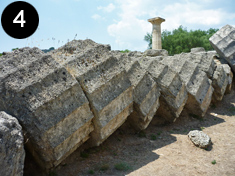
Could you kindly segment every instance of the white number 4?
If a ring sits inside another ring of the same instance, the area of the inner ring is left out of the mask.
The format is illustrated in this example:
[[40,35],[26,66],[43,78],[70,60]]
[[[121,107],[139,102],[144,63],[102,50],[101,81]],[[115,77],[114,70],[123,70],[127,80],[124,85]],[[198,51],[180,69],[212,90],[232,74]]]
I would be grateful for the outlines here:
[[[18,13],[18,15],[15,17],[15,19],[13,20],[13,23],[20,23],[21,24],[21,27],[24,27],[24,23],[26,23],[26,21],[24,20],[24,10],[22,10]],[[20,20],[18,20],[20,18]],[[20,17],[21,17],[21,18]]]

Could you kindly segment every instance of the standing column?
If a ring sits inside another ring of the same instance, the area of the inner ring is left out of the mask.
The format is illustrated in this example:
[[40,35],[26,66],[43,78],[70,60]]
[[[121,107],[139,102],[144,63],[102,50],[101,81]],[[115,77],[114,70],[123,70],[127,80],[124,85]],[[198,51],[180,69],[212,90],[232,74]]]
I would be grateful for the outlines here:
[[148,22],[152,23],[153,27],[152,32],[152,49],[162,49],[161,36],[161,23],[165,21],[165,19],[158,17],[154,18],[148,19]]

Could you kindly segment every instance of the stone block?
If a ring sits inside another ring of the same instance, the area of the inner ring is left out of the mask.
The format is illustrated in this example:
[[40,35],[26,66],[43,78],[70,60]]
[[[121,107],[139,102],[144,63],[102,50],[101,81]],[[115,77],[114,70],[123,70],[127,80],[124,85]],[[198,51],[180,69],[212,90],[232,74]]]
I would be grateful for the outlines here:
[[[210,104],[211,100],[211,96],[213,92],[213,88],[211,86],[211,82],[207,77],[207,76],[203,70],[202,72],[202,67],[197,66],[201,64],[201,57],[196,57],[196,59],[193,57],[196,55],[192,55],[189,53],[181,53],[183,54],[172,56],[166,57],[161,61],[166,64],[170,67],[176,72],[179,73],[180,77],[186,86],[187,91],[189,94],[189,96],[186,104],[185,107],[189,112],[194,114],[198,116],[204,116]],[[197,55],[195,56],[199,56],[201,55]]]
[[[110,46],[108,45],[104,45],[98,44],[94,42],[91,40],[73,40],[72,42],[67,44],[52,52],[52,57],[63,66],[66,68],[69,73],[75,77],[78,77],[83,74],[92,69],[99,64],[105,61],[108,57],[112,55],[110,51]],[[67,47],[70,46],[73,48],[72,52],[67,52]]]
[[212,86],[212,83],[210,79],[208,79],[205,73],[206,72],[198,72],[198,74],[194,75],[193,79],[189,82],[187,86],[190,93],[189,96],[187,103],[185,107],[193,114],[203,117],[205,114],[211,102],[212,96],[214,89]]
[[205,49],[202,47],[197,47],[195,48],[191,48],[191,53],[205,52]]
[[[74,40],[72,45],[76,46],[73,52],[68,55],[63,49],[65,46],[53,52],[53,57],[60,62],[81,85],[84,92],[90,103],[90,105],[95,117],[93,121],[95,129],[93,133],[91,134],[92,138],[90,141],[91,145],[98,146],[114,132],[118,127],[122,125],[133,110],[133,104],[132,87],[130,82],[127,76],[124,68],[120,67],[118,60],[115,56],[118,52],[120,56],[122,54],[117,51],[110,51],[110,46],[98,44],[90,40],[78,41]],[[85,47],[81,47],[81,45]],[[82,50],[78,48],[82,48]]]
[[99,145],[113,133],[116,129],[122,125],[133,110],[133,99],[132,86],[130,81],[125,70],[120,68],[118,60],[114,57],[110,56],[103,62],[94,67],[90,70],[76,78],[80,82],[83,89],[90,103],[93,112],[95,116],[94,121],[95,129],[93,133],[91,141],[93,145]]
[[[106,139],[119,127],[125,122],[127,118],[133,110],[133,102],[132,87],[130,81],[126,75],[127,74],[124,68],[120,66],[119,60],[115,57],[118,52],[121,58],[122,54],[120,52],[116,51],[112,52],[104,45],[97,44],[94,42],[92,42],[92,47],[83,50],[81,53],[79,49],[68,55],[66,52],[59,50],[54,50],[53,57],[60,62],[81,85],[84,92],[90,103],[91,108],[95,116],[93,122],[95,128],[91,135],[92,139],[88,141],[90,141],[91,145],[98,146]],[[85,41],[82,42],[78,41],[73,41],[73,45],[77,46],[84,45]],[[128,56],[124,54],[123,55]]]
[[103,48],[98,51],[105,50],[110,51],[112,46],[108,45],[99,44],[95,42],[90,39],[85,39],[87,40],[73,40],[67,43],[61,47],[54,51],[51,52],[54,53],[66,54],[64,55],[69,56],[71,54],[75,54],[84,53],[89,50],[91,49],[98,48]]
[[231,92],[232,88],[233,77],[233,73],[230,67],[228,67],[230,66],[226,64],[222,64],[223,67],[225,72],[226,72],[228,79],[228,83],[225,93],[227,94]]
[[143,130],[144,129],[148,126],[155,114],[159,106],[160,88],[151,77],[146,70],[141,67],[138,61],[136,61],[130,66],[126,66],[129,64],[127,63],[125,64],[128,78],[129,78],[133,87],[133,112],[128,118],[130,122],[133,126],[139,130]]
[[25,156],[24,143],[22,128],[19,123],[17,119],[6,113],[2,111],[0,111],[0,169],[0,175],[3,176],[23,176],[23,172]]
[[227,63],[227,61],[221,58],[219,58],[215,57],[214,60],[218,68],[221,64],[223,68],[226,73],[228,81],[227,87],[225,92],[226,94],[230,93],[232,89],[233,73],[230,67]]
[[187,93],[185,84],[182,81],[178,73],[174,71],[168,66],[156,60],[154,60],[149,64],[148,71],[156,83],[159,85],[161,89],[160,106],[157,112],[157,115],[159,115],[163,117],[168,121],[170,122],[174,122],[179,116],[183,109],[185,104],[187,101],[188,97],[188,93]]
[[31,49],[27,48],[15,51],[3,57],[1,61],[2,69],[0,69],[0,105],[1,109],[15,116],[23,127],[26,133],[26,137],[29,139],[26,144],[33,155],[40,165],[46,169],[52,168],[57,165],[67,156],[71,153],[89,137],[90,132],[92,132],[94,128],[92,124],[93,115],[89,107],[89,103],[79,83],[69,74],[67,70],[54,60],[50,55],[46,55],[40,50],[36,48]]
[[235,72],[235,29],[233,26],[229,25],[226,25],[223,27],[212,36],[209,40],[213,48],[216,50],[220,57],[225,59],[229,64],[234,72]]
[[223,65],[218,65],[213,75],[212,82],[212,83],[214,90],[213,97],[215,101],[221,101],[228,85],[228,78],[229,78],[227,74],[224,69]]
[[212,79],[214,71],[216,67],[216,65],[213,58],[214,58],[215,55],[213,53],[209,52],[201,52],[197,53],[190,53],[185,55],[187,56],[183,58],[187,60],[190,62],[192,62],[197,63],[200,71],[204,71],[207,75],[208,78],[211,79]]
[[146,56],[154,57],[157,56],[168,56],[168,51],[163,49],[149,49],[145,51],[144,54]]

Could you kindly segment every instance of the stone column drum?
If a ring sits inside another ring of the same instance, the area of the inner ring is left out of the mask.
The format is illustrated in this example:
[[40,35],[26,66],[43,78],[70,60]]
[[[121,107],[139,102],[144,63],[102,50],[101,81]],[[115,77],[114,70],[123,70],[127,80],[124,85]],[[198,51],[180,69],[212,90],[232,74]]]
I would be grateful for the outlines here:
[[152,23],[153,27],[152,32],[152,49],[162,49],[161,36],[161,23],[165,21],[165,19],[158,17],[154,18],[148,19],[148,22]]

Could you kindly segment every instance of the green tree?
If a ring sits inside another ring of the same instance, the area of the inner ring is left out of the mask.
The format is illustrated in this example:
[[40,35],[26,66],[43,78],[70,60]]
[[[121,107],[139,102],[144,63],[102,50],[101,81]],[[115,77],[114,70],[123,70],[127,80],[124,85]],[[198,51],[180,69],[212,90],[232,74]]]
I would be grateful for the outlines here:
[[131,51],[127,49],[119,51],[122,53],[129,53]]
[[148,42],[148,46],[151,50],[152,46],[152,35],[153,34],[147,33],[144,38],[144,40]]
[[20,49],[18,48],[13,48],[12,51]]
[[[206,51],[211,50],[213,49],[209,42],[209,38],[216,32],[219,30],[217,29],[210,28],[210,29],[206,31],[202,30],[192,30],[188,31],[187,28],[182,27],[184,26],[179,26],[179,28],[172,31],[163,30],[162,35],[162,48],[167,50],[170,56],[171,55],[178,54],[184,52],[190,52],[190,49],[193,48],[197,47],[201,47],[205,48]],[[148,42],[148,47],[151,48],[152,46],[152,35],[148,33],[144,36],[144,40]]]

